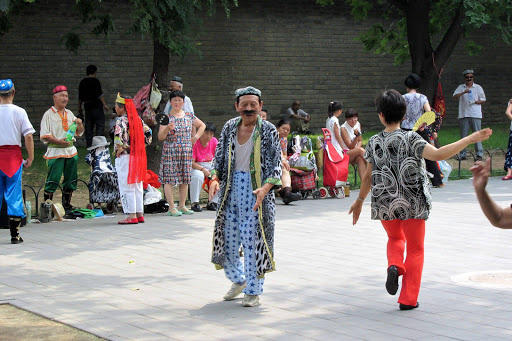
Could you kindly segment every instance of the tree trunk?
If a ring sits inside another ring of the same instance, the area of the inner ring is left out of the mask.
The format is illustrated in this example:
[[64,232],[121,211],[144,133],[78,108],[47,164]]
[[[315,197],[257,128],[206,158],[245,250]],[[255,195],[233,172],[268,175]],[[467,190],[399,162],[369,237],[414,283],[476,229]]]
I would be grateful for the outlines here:
[[[170,57],[169,49],[160,43],[155,38],[154,43],[153,72],[156,76],[156,81],[160,89],[164,89],[167,90],[168,78],[168,68]],[[158,126],[153,129],[153,141],[151,145],[147,146],[146,150],[147,156],[147,167],[158,174],[159,168],[160,168],[161,152],[162,143],[158,141]],[[162,101],[165,101],[166,96],[163,96]]]
[[464,14],[462,3],[457,10],[450,26],[436,50],[434,51],[431,45],[431,38],[428,30],[429,6],[429,2],[424,0],[409,2],[407,8],[407,23],[408,39],[412,65],[412,72],[416,73],[422,77],[423,81],[420,92],[426,95],[429,100],[431,107],[433,107],[438,84],[442,70],[452,53],[457,43],[464,33],[464,29],[462,25]]

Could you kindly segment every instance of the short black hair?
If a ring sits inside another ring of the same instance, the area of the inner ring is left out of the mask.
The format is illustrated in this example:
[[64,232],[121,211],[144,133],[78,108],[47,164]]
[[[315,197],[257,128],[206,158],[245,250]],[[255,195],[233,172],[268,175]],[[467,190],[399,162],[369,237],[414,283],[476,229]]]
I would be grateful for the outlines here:
[[268,111],[266,107],[264,106],[263,105],[261,111],[263,111],[267,113],[268,115]]
[[401,94],[397,90],[391,89],[380,92],[375,99],[375,104],[377,113],[382,113],[384,117],[385,122],[388,124],[398,123],[401,122],[406,112],[406,104],[405,100]]
[[421,85],[421,77],[414,73],[412,73],[405,79],[404,84],[407,88],[412,89],[418,89]]
[[97,71],[97,67],[94,65],[90,65],[88,66],[87,66],[86,70],[86,74],[89,75],[95,74]]
[[345,118],[348,119],[354,117],[358,117],[358,113],[356,109],[351,108],[349,109],[345,112]]
[[343,109],[343,105],[341,101],[331,101],[328,107],[328,116],[329,118],[333,116],[334,112],[338,111]]
[[174,90],[176,91],[171,92],[169,99],[170,100],[175,97],[180,97],[184,100],[185,99],[185,95],[182,91],[178,90]]
[[281,126],[286,124],[289,125],[290,125],[290,120],[286,119],[282,119],[277,123],[276,128],[282,127]]
[[205,132],[210,132],[215,133],[216,129],[215,125],[211,122],[205,122],[205,127],[206,125]]

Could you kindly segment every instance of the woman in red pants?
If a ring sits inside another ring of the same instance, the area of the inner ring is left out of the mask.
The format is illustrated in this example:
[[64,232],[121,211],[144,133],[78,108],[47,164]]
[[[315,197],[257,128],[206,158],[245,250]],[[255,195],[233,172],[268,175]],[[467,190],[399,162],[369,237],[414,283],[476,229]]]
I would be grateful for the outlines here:
[[[371,219],[380,220],[388,236],[387,252],[388,264],[386,287],[389,294],[395,295],[398,290],[398,278],[402,276],[402,288],[398,301],[401,310],[409,310],[419,307],[417,299],[419,294],[423,267],[424,251],[425,222],[428,218],[431,207],[431,195],[423,158],[431,160],[444,160],[456,154],[470,144],[488,139],[492,132],[489,128],[481,130],[456,142],[436,149],[415,132],[400,130],[400,124],[406,112],[406,102],[396,90],[391,89],[380,93],[375,100],[378,116],[385,129],[371,138],[366,147],[364,158],[369,162],[362,181],[359,196],[350,208],[349,214],[353,212],[353,225],[358,221],[364,201],[371,189]],[[407,257],[404,262],[404,251],[407,251]]]

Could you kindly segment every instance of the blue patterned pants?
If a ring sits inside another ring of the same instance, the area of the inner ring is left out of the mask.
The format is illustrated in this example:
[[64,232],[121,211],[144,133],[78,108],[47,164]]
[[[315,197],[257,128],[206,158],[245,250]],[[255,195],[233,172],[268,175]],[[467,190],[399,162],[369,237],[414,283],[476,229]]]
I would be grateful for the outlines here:
[[[263,291],[264,278],[256,278],[255,248],[257,235],[257,230],[259,228],[258,212],[253,210],[256,201],[251,184],[250,172],[235,171],[230,195],[227,200],[227,204],[225,224],[224,228],[226,260],[224,266],[224,270],[227,278],[234,283],[242,283],[247,281],[247,286],[244,290],[244,293],[250,295],[260,295]],[[240,244],[243,246],[244,256],[244,262],[242,263],[239,253]]]

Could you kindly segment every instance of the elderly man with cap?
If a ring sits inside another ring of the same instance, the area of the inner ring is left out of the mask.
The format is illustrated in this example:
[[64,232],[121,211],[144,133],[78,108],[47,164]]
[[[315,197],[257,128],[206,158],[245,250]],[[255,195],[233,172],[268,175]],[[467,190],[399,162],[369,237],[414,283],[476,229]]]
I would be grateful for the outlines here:
[[[178,90],[183,92],[183,82],[181,77],[175,76],[174,76],[170,83],[169,88],[169,92],[171,93]],[[184,104],[182,110],[185,112],[194,113],[194,109],[191,101],[189,97],[185,95]],[[168,115],[171,109],[170,99],[166,105],[164,109],[164,113]]]
[[[481,130],[482,109],[481,106],[486,100],[485,94],[483,88],[474,82],[474,71],[467,69],[462,74],[465,79],[465,83],[459,85],[453,94],[453,98],[459,101],[459,112],[458,114],[460,133],[461,138],[467,137],[470,127],[473,132]],[[476,159],[481,161],[483,156],[482,142],[475,143]],[[466,149],[464,149],[460,152],[459,157],[464,160],[466,159]]]
[[[34,158],[34,151],[33,134],[35,131],[28,118],[26,111],[22,108],[13,104],[13,100],[15,93],[14,83],[10,79],[0,80],[0,125],[3,129],[3,133],[0,136],[0,157],[2,161],[0,164],[0,194],[4,197],[7,204],[7,213],[9,217],[9,224],[12,244],[18,244],[24,242],[19,233],[19,228],[21,224],[21,220],[26,216],[23,205],[22,188],[22,170],[23,166],[30,167]],[[28,153],[27,161],[23,161],[21,149],[21,136],[24,136],[25,146]],[[2,203],[0,198],[0,207]]]
[[70,209],[72,193],[76,188],[78,156],[77,155],[77,150],[73,143],[75,141],[74,136],[70,141],[66,136],[73,122],[77,124],[75,136],[82,136],[84,129],[81,119],[75,117],[73,113],[65,107],[69,101],[67,87],[63,85],[58,85],[53,90],[53,95],[54,105],[46,111],[42,118],[40,136],[41,141],[48,146],[44,157],[47,161],[48,173],[45,186],[44,195],[44,200],[53,199],[53,195],[59,184],[63,173],[64,177],[62,186],[63,194],[63,205],[65,209]]
[[[274,261],[274,245],[275,201],[273,188],[281,186],[281,164],[279,140],[275,126],[258,115],[262,108],[261,93],[258,89],[251,87],[237,89],[235,107],[240,116],[229,120],[223,127],[216,149],[211,177],[209,194],[210,200],[219,191],[220,203],[215,223],[214,232],[212,261],[218,270],[224,268],[226,277],[232,282],[232,287],[224,297],[224,300],[234,300],[240,293],[245,293],[242,305],[246,307],[259,306],[259,295],[263,292],[264,274],[275,270]],[[239,249],[242,244],[245,262],[240,260]]]

